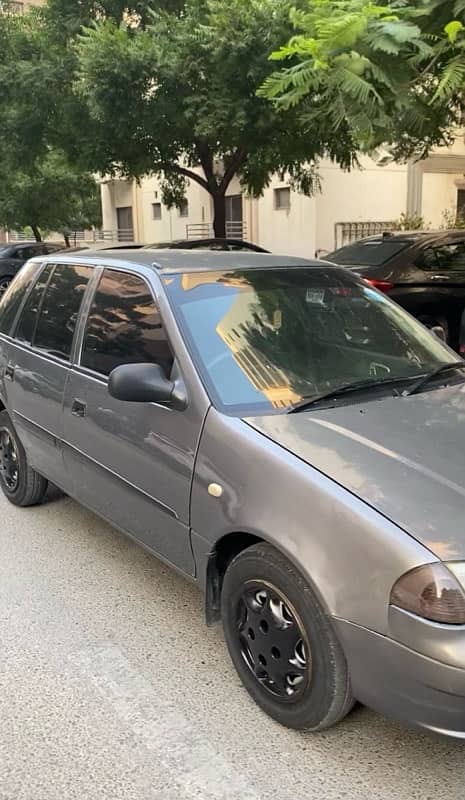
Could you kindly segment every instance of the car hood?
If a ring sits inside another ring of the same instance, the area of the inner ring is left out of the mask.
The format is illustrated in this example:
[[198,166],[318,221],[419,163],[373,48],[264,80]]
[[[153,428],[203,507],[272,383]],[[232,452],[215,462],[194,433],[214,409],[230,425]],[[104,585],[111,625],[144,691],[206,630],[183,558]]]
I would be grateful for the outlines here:
[[427,547],[440,559],[465,559],[465,385],[444,388],[410,397],[392,397],[334,408],[303,411],[295,414],[247,418],[245,422],[304,461],[329,477],[387,517]]

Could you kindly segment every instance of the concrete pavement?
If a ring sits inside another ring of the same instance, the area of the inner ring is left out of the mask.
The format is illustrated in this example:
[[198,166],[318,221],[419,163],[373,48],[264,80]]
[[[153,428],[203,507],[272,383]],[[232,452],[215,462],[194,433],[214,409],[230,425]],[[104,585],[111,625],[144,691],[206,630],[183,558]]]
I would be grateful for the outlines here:
[[340,726],[316,737],[285,730],[262,714],[248,697],[229,662],[220,627],[209,629],[203,623],[201,594],[194,587],[76,503],[55,494],[43,507],[18,511],[0,497],[0,800],[279,800],[335,800],[341,798],[371,800],[453,800],[463,798],[465,744],[412,732],[365,709],[358,709]]

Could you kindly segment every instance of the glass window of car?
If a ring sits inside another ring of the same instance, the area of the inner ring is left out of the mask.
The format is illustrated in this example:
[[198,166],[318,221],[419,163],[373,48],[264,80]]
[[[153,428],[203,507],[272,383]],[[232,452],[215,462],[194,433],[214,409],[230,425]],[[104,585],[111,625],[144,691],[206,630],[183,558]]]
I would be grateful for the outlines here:
[[42,300],[45,289],[53,270],[53,265],[48,264],[39,274],[35,284],[29,294],[22,310],[20,318],[16,329],[15,338],[24,343],[31,344],[33,340]]
[[32,283],[38,271],[38,265],[32,263],[24,266],[17,275],[10,285],[2,298],[0,305],[0,332],[4,334],[9,335],[24,297]]
[[74,333],[83,297],[88,283],[92,274],[92,267],[75,265],[66,265],[62,264],[55,266],[53,273],[48,284],[41,304],[40,313],[33,342],[33,346],[52,355],[66,360],[70,358]]
[[43,246],[43,251],[45,254],[49,254],[59,252],[65,249],[63,245],[59,243],[45,243]]
[[438,269],[442,271],[458,271],[465,272],[465,241],[460,241],[431,247],[425,253],[425,267],[433,270]]
[[23,247],[18,249],[16,257],[24,261],[28,260],[31,258],[45,254],[44,246],[41,244],[36,245],[31,245]]
[[389,260],[400,253],[410,245],[412,241],[403,239],[398,241],[395,237],[389,238],[383,238],[369,239],[352,243],[332,252],[325,256],[325,260],[341,265],[352,266],[381,266]]
[[107,269],[103,273],[89,313],[84,338],[81,360],[81,366],[106,376],[119,365],[131,363],[160,363],[168,376],[172,368],[173,358],[159,312],[149,288],[144,279],[129,273]]
[[293,405],[305,398],[312,398],[352,382],[414,378],[451,359],[450,351],[435,337],[394,303],[347,271],[330,268],[295,268],[171,275],[164,279],[169,298],[188,347],[213,401],[218,408],[233,415],[276,413]]

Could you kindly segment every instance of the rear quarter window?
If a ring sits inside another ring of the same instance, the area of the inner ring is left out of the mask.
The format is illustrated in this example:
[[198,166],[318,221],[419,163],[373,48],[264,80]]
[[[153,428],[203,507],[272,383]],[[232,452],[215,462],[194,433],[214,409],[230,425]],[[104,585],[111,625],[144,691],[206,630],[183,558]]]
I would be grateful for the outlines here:
[[39,265],[31,263],[25,266],[21,269],[5,293],[0,303],[0,332],[6,335],[10,335],[14,323],[22,302],[29,290],[39,270]]

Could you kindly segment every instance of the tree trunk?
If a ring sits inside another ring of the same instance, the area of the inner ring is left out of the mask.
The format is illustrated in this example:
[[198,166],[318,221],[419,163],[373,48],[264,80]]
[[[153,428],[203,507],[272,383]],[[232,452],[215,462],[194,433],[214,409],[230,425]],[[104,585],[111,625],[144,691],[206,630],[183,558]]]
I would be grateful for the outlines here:
[[225,194],[221,192],[213,194],[214,212],[214,219],[213,223],[214,231],[215,238],[226,238],[226,211]]
[[36,225],[31,225],[31,228],[33,232],[35,239],[37,242],[41,242],[42,238],[40,230],[38,226]]
[[66,233],[63,234],[64,237],[66,248],[70,248],[71,247],[70,243],[70,239],[68,234]]

